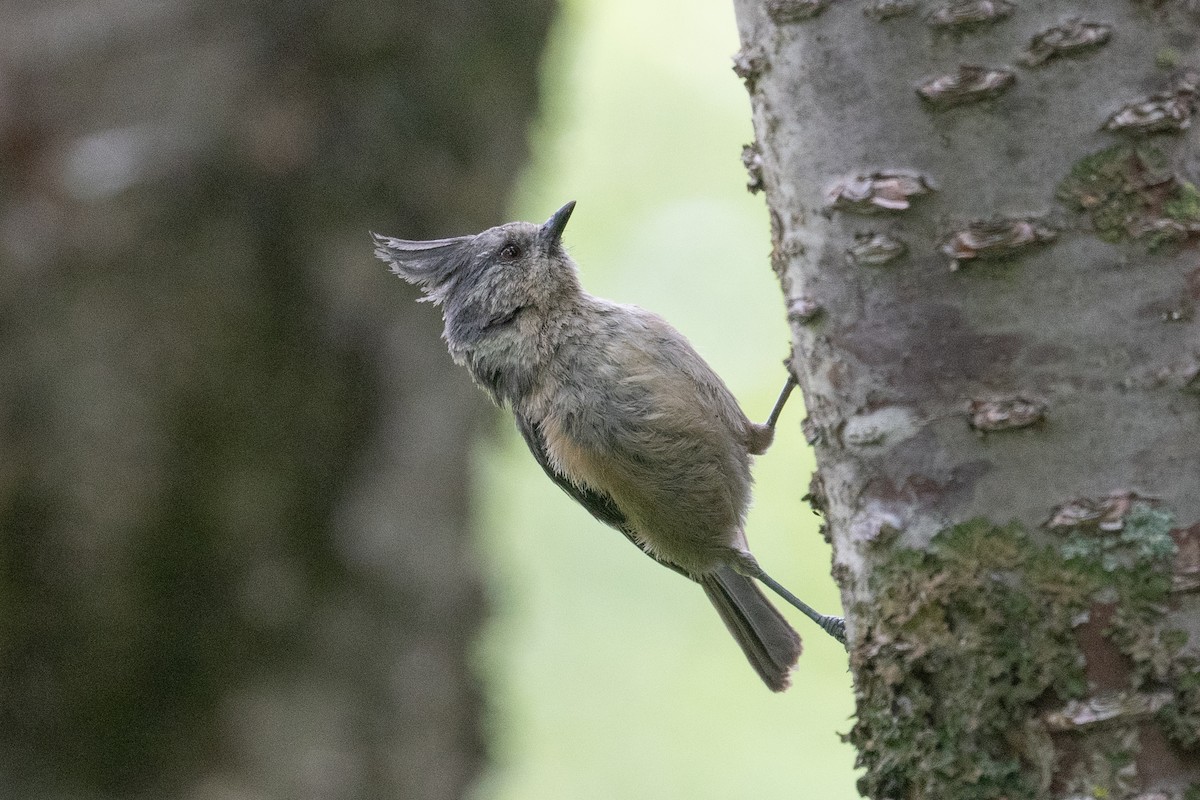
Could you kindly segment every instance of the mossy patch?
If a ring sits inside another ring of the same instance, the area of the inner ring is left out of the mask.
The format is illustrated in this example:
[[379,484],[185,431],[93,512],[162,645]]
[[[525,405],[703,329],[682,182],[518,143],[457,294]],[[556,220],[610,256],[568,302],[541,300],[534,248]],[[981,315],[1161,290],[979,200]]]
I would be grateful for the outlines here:
[[852,657],[858,662],[858,719],[849,736],[860,750],[860,765],[869,768],[858,788],[869,797],[928,797],[989,798],[1038,796],[1048,785],[1050,759],[1042,757],[1049,740],[1031,718],[1031,705],[1048,694],[1064,699],[1083,696],[1086,686],[1071,622],[1086,609],[1093,583],[1049,547],[1037,547],[1021,529],[974,521],[943,531],[927,551],[902,551],[872,577],[877,607],[863,616],[873,622]]
[[1129,239],[1143,240],[1152,249],[1174,242],[1181,242],[1200,231],[1200,192],[1194,184],[1173,174],[1162,151],[1153,146],[1120,144],[1086,156],[1076,163],[1057,189],[1056,197],[1069,207],[1088,213],[1094,228],[1102,240],[1114,243]]
[[1200,221],[1200,190],[1193,184],[1187,181],[1180,181],[1174,193],[1163,202],[1163,212],[1166,217],[1187,224],[1191,224]]
[[1177,48],[1166,46],[1159,49],[1155,55],[1155,66],[1160,69],[1165,70],[1173,70],[1178,68],[1182,62],[1183,55]]
[[[1166,626],[1166,615],[1171,599],[1171,567],[1177,549],[1171,533],[1175,518],[1167,510],[1141,503],[1135,504],[1120,533],[1091,538],[1101,540],[1100,550],[1092,552],[1087,561],[1111,575],[1111,585],[1118,590],[1120,599],[1108,633],[1109,637],[1132,662],[1131,688],[1141,693],[1169,689],[1175,698],[1156,713],[1155,718],[1166,735],[1181,747],[1190,748],[1200,744],[1200,660],[1186,650],[1188,638],[1184,631]],[[1075,551],[1080,545],[1074,534],[1066,545]]]
[[1073,764],[1065,780],[1063,797],[1100,800],[1123,800],[1136,797],[1138,788],[1136,759],[1140,746],[1136,729],[1127,728],[1101,729],[1083,734],[1080,751],[1087,754]]
[[[1179,678],[1178,637],[1162,630],[1174,551],[1169,512],[1137,502],[1119,531],[1078,530],[1058,539],[1035,538],[1017,525],[998,526],[979,519],[941,531],[927,549],[896,552],[870,575],[873,608],[859,610],[859,618],[869,622],[852,653],[857,675],[857,722],[847,737],[859,748],[859,765],[867,768],[858,789],[872,798],[953,796],[965,800],[1048,796],[1052,779],[1122,794],[1135,747],[1123,746],[1088,750],[1110,753],[1095,770],[1078,763],[1069,777],[1053,774],[1060,761],[1044,719],[1045,712],[1089,694],[1083,655],[1075,631],[1096,601],[1116,602],[1119,612],[1109,632],[1115,644],[1137,664],[1147,664],[1131,689],[1163,688],[1162,677]],[[1193,670],[1191,683],[1175,681],[1176,699],[1157,716],[1174,740],[1186,746],[1181,730],[1190,725],[1200,684]],[[1096,731],[1056,734],[1094,738]]]
[[1194,657],[1181,657],[1176,663],[1175,675],[1169,678],[1175,683],[1176,701],[1168,705],[1159,712],[1156,719],[1168,736],[1181,747],[1194,748],[1200,744],[1200,665]]

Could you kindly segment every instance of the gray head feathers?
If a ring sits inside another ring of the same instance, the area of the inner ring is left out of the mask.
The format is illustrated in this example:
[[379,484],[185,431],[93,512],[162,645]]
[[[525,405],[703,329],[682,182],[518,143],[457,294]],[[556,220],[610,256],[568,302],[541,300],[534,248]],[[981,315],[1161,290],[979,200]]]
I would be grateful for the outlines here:
[[391,272],[424,290],[426,300],[442,305],[446,325],[445,336],[452,349],[470,346],[502,328],[523,312],[549,315],[562,298],[576,298],[580,291],[575,267],[561,246],[561,236],[576,203],[570,201],[542,225],[515,221],[474,235],[424,241],[402,240],[373,233],[377,257],[389,264]]
[[467,254],[468,245],[476,237],[466,236],[424,241],[404,240],[384,236],[371,232],[376,245],[375,256],[389,264],[392,273],[415,285],[425,288],[426,296],[421,300],[441,303],[446,299],[439,288],[445,288],[449,280]]

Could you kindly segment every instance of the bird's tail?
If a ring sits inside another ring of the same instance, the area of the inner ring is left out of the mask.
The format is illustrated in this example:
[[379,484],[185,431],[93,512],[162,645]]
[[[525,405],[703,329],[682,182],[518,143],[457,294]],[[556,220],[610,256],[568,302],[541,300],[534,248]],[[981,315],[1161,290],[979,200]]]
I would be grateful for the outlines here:
[[800,637],[768,600],[752,579],[740,574],[728,565],[722,565],[717,571],[698,578],[706,594],[720,615],[722,620],[743,651],[751,665],[771,690],[777,692],[786,689],[790,682],[790,672],[802,651]]

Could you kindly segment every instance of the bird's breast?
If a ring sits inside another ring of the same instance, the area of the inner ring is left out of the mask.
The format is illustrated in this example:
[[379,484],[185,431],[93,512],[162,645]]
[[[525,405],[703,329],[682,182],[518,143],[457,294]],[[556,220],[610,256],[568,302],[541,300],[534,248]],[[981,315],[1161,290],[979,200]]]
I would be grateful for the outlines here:
[[557,416],[549,415],[541,420],[540,429],[553,467],[561,474],[576,484],[611,494],[612,471],[606,466],[601,454],[586,446],[568,434],[562,422]]

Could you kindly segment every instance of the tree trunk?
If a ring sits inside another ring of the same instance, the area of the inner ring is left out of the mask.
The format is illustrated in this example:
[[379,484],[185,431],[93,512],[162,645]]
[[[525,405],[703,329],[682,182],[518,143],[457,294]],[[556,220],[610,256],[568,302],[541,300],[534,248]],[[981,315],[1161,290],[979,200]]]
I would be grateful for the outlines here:
[[1196,186],[1200,152],[1189,126],[1200,89],[1197,11],[1185,2],[960,2],[735,0],[743,46],[735,63],[751,94],[757,143],[746,150],[752,187],[764,187],[772,221],[773,263],[789,303],[797,374],[809,412],[805,427],[819,460],[810,495],[825,518],[848,619],[858,715],[849,737],[859,750],[861,792],[873,798],[1196,797],[1200,792],[1200,601],[1195,594],[1200,558],[1200,193]]
[[0,629],[0,797],[446,799],[462,796],[483,764],[481,697],[468,660],[485,609],[469,541],[469,442],[491,412],[429,331],[436,315],[373,258],[370,227],[419,238],[480,229],[502,217],[508,190],[525,155],[525,129],[536,105],[536,68],[554,4],[540,0],[493,5],[452,2],[344,3],[32,0],[0,9]]

